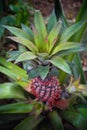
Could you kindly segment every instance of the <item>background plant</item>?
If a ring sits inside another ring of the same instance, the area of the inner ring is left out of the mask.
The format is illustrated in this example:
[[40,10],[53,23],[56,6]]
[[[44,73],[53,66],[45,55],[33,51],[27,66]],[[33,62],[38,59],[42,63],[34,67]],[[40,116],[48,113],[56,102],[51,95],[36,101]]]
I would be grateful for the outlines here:
[[6,42],[5,36],[6,36],[8,32],[6,31],[5,33],[5,30],[2,25],[8,25],[13,26],[11,25],[19,27],[21,26],[21,24],[29,25],[32,20],[32,17],[34,12],[34,8],[26,2],[25,2],[22,0],[18,0],[14,2],[9,0],[8,2],[4,1],[2,2],[1,0],[1,6],[2,4],[1,8],[1,12],[2,12],[0,15],[1,15],[0,18],[0,47],[1,51],[3,48],[3,44],[7,43]]

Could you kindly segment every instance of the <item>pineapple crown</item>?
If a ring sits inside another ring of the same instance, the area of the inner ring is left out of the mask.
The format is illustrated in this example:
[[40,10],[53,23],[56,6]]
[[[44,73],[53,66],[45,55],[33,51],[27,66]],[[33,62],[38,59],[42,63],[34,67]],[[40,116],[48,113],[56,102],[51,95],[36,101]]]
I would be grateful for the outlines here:
[[[10,56],[11,56],[8,60],[10,61],[15,60],[15,63],[26,61],[28,61],[28,66],[31,65],[31,69],[35,64],[37,69],[35,73],[41,73],[42,77],[44,77],[45,78],[47,74],[48,74],[51,67],[52,66],[54,66],[59,69],[69,74],[71,74],[71,72],[70,68],[68,64],[64,58],[65,55],[76,52],[80,50],[81,44],[74,42],[69,41],[70,37],[74,34],[72,32],[74,27],[74,29],[78,26],[82,24],[80,23],[76,23],[76,24],[69,27],[63,31],[62,27],[62,23],[59,19],[59,21],[56,20],[56,16],[54,17],[54,13],[48,18],[49,19],[44,21],[44,20],[40,11],[37,10],[35,13],[34,21],[34,25],[32,25],[32,29],[22,24],[22,29],[16,27],[8,26],[3,26],[7,29],[15,36],[9,36],[10,39],[23,45],[23,49],[18,51],[9,52]],[[44,72],[40,71],[41,69],[43,70],[44,68]],[[53,19],[53,17],[54,18],[54,22]],[[75,30],[74,33],[76,32]]]

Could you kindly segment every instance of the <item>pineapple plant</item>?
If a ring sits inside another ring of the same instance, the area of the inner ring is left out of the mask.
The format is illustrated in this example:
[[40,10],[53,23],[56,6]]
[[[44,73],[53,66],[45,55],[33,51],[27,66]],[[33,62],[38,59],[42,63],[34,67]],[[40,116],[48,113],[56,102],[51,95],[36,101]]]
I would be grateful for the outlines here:
[[[81,21],[74,24],[70,26],[63,30],[62,22],[60,21],[57,22],[56,18],[53,13],[49,19],[44,20],[40,12],[36,10],[35,17],[35,23],[30,28],[22,24],[22,29],[14,27],[8,26],[3,26],[16,36],[10,36],[9,38],[19,43],[19,50],[15,51],[9,52],[9,57],[8,61],[15,61],[15,63],[21,62],[24,69],[15,64],[11,62],[7,62],[4,58],[0,57],[0,72],[10,77],[9,83],[0,83],[0,99],[7,99],[12,98],[16,101],[9,104],[0,106],[0,114],[1,112],[0,119],[1,119],[0,126],[2,130],[4,126],[7,129],[22,130],[26,129],[27,130],[49,130],[47,129],[53,130],[60,129],[58,130],[70,129],[74,129],[83,130],[87,129],[87,106],[84,98],[87,96],[87,85],[80,84],[80,78],[77,80],[69,80],[69,77],[74,76],[75,76],[74,71],[77,73],[77,70],[71,69],[76,65],[74,62],[70,63],[71,59],[72,59],[72,55],[78,52],[85,50],[85,48],[81,47],[81,43],[72,42],[70,41],[74,41],[72,36],[78,35],[78,30],[79,32],[86,26],[86,21]],[[14,123],[17,119],[16,127],[14,126],[9,129],[8,125],[10,121],[11,126],[14,120]],[[77,100],[79,96],[83,100]],[[75,40],[76,41],[79,41],[77,36]],[[17,125],[18,121],[22,122]],[[67,75],[68,77],[66,77],[66,73]],[[85,97],[83,98],[84,94]],[[61,1],[56,1],[59,2]],[[62,110],[59,109],[64,109]]]
[[68,97],[68,94],[60,81],[60,73],[64,72],[68,74],[68,75],[72,75],[72,73],[69,64],[66,60],[65,56],[69,55],[68,54],[80,51],[81,44],[79,43],[69,41],[70,37],[72,36],[74,32],[68,35],[67,34],[69,30],[70,29],[75,28],[78,24],[78,26],[81,24],[85,24],[85,22],[83,23],[78,23],[72,27],[65,30],[67,31],[63,32],[62,31],[62,24],[61,20],[57,21],[55,18],[55,25],[50,26],[50,20],[48,21],[44,20],[41,13],[37,10],[35,13],[34,21],[34,25],[31,25],[31,28],[28,27],[22,24],[22,29],[20,29],[15,27],[7,26],[3,26],[7,29],[15,36],[11,36],[7,37],[14,41],[19,43],[23,46],[22,50],[21,50],[14,52],[9,52],[9,57],[8,61],[16,60],[15,61],[15,63],[22,62],[23,62],[23,65],[26,69],[28,74],[29,82],[25,88],[26,91],[34,95],[36,99],[36,101],[40,101],[50,108],[51,108],[55,107],[56,103],[65,99]]

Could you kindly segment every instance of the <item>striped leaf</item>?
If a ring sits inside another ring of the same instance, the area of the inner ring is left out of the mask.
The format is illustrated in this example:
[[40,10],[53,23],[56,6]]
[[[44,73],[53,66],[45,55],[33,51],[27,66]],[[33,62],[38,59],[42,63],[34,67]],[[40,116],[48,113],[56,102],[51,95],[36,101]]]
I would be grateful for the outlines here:
[[78,22],[72,25],[65,30],[62,34],[59,40],[61,42],[65,42],[70,38],[84,26],[87,22],[87,21],[82,21]]
[[31,52],[27,51],[25,52],[18,56],[18,57],[15,62],[16,63],[23,61],[30,60],[32,60],[36,58],[36,56]]
[[49,118],[49,119],[52,125],[54,130],[64,130],[62,122],[60,117],[56,111],[52,111],[51,113],[50,111]]
[[70,74],[71,74],[71,71],[69,66],[63,58],[56,56],[49,60],[49,62],[50,62],[55,66],[67,73]]
[[38,9],[35,13],[35,20],[34,18],[35,26],[36,30],[44,37],[42,38],[46,38],[47,34],[46,26],[45,25],[44,20],[42,16],[40,11]]
[[32,27],[34,35],[34,39],[35,43],[36,46],[39,51],[40,53],[40,51],[43,52],[44,51],[44,47],[45,49],[46,47],[44,43],[45,41],[40,32],[38,32],[38,31],[33,25]]
[[31,40],[33,43],[34,37],[32,30],[27,26],[23,24],[22,23],[22,28],[28,35],[29,33],[30,38],[31,36]]
[[68,50],[74,48],[72,49],[76,48],[80,48],[81,44],[73,42],[64,42],[66,43],[61,43],[55,47],[52,53],[52,55],[59,52],[59,51]]
[[2,114],[8,113],[12,114],[13,113],[28,113],[32,111],[33,107],[33,105],[28,103],[20,102],[21,103],[16,103],[4,105],[0,106],[0,113],[4,113]]
[[0,64],[3,66],[0,66],[0,72],[4,73],[5,74],[14,80],[20,80],[18,79],[26,81],[28,80],[28,77],[27,72],[18,66],[10,62],[7,62],[4,58],[0,57]]
[[40,123],[44,118],[44,116],[39,116],[35,118],[35,116],[33,115],[29,115],[29,117],[25,118],[22,122],[15,127],[14,130],[32,130],[37,127],[38,123],[39,125]]
[[31,40],[31,36],[29,34],[22,30],[22,29],[10,26],[2,26],[4,27],[8,30],[14,35],[18,37],[26,39]]
[[34,52],[37,52],[38,51],[35,45],[30,41],[29,40],[22,37],[15,37],[9,36],[8,38],[23,45],[29,49],[30,50]]
[[56,24],[50,32],[48,36],[49,46],[48,44],[49,48],[49,51],[51,51],[51,50],[55,44],[56,41],[54,40],[57,40],[60,30],[62,25],[61,26],[61,22],[57,22]]
[[56,24],[57,22],[57,20],[54,9],[53,11],[49,17],[48,18],[47,28],[48,34]]
[[0,99],[6,99],[10,98],[23,99],[27,99],[25,97],[25,93],[23,89],[18,86],[17,84],[13,83],[2,83],[4,84],[0,84]]

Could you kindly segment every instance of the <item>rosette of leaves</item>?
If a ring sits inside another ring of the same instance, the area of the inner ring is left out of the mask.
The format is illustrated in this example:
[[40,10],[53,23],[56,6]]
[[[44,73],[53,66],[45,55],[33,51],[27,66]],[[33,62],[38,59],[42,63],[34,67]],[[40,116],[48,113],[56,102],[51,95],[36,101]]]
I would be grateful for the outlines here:
[[[56,18],[55,21],[55,25],[51,26],[50,22],[50,18],[47,24],[45,24],[45,22],[40,12],[41,11],[36,11],[35,16],[34,22],[35,26],[32,25],[32,29],[24,25],[22,25],[22,29],[10,26],[3,26],[7,29],[15,36],[9,36],[8,38],[12,39],[14,41],[19,43],[25,47],[22,51],[13,52],[9,52],[11,59],[10,57],[8,61],[16,60],[15,61],[15,63],[21,62],[28,61],[28,65],[27,70],[30,66],[31,69],[33,67],[32,71],[33,70],[42,66],[41,73],[45,73],[41,75],[43,79],[44,78],[45,78],[49,72],[51,67],[55,66],[57,68],[69,74],[73,74],[72,73],[68,64],[68,63],[64,57],[65,55],[69,55],[70,53],[74,53],[85,49],[84,48],[83,46],[82,48],[80,43],[78,43],[69,41],[70,37],[83,26],[87,22],[79,22],[69,27],[63,32],[61,31],[62,29],[62,22],[60,21],[57,22]],[[47,65],[47,71],[45,72],[43,72],[43,68],[45,68]],[[73,30],[76,28],[76,29],[74,32]],[[79,26],[78,27],[78,28],[75,27]],[[69,32],[72,31],[71,33]],[[38,76],[38,73],[37,74]],[[45,76],[42,76],[43,75]]]
[[[72,31],[72,27],[73,29],[77,26],[83,25],[86,23],[84,22],[76,23],[76,24],[70,27],[63,32],[62,31],[62,25],[61,21],[55,21],[55,25],[52,27],[48,21],[47,25],[46,25],[44,20],[40,12],[40,11],[37,10],[35,13],[34,21],[34,25],[32,25],[32,30],[26,26],[24,25],[22,25],[22,29],[16,28],[17,27],[5,26],[6,30],[7,29],[16,36],[10,36],[9,38],[16,42],[20,43],[21,44],[26,47],[24,51],[19,54],[16,51],[16,56],[13,51],[13,57],[10,58],[13,58],[15,61],[15,63],[27,61],[27,67],[29,74],[29,79],[32,79],[28,86],[26,86],[26,90],[31,93],[40,101],[44,102],[50,106],[50,107],[54,106],[55,103],[57,99],[62,98],[61,93],[63,93],[63,91],[61,87],[60,86],[61,83],[59,82],[57,77],[61,78],[59,73],[58,75],[57,71],[61,70],[69,74],[70,76],[72,73],[70,67],[67,62],[65,57],[65,59],[64,60],[64,56],[69,55],[67,54],[74,53],[72,50],[74,49],[75,52],[77,52],[81,49],[81,44],[79,43],[69,41],[69,39],[75,32],[69,35],[67,34],[70,28]],[[54,70],[55,68],[56,70],[56,76],[55,77]],[[51,28],[48,27],[50,26]],[[15,60],[14,58],[15,56]]]
[[[28,78],[28,77],[34,79],[37,75],[37,73],[35,77],[32,77],[32,70],[39,69],[39,74],[43,80],[47,77],[50,72],[53,76],[54,74],[54,66],[56,67],[56,71],[62,72],[60,70],[69,74],[70,75],[71,74],[70,67],[66,61],[65,55],[69,56],[71,54],[80,51],[84,50],[84,47],[80,48],[82,46],[78,43],[73,42],[69,42],[69,40],[75,33],[81,29],[82,29],[85,24],[85,22],[79,22],[69,27],[63,32],[60,30],[61,26],[60,22],[56,24],[56,26],[55,27],[52,23],[50,27],[50,23],[54,22],[52,20],[53,18],[56,23],[56,20],[52,14],[51,19],[46,23],[49,23],[46,25],[44,24],[43,19],[40,13],[41,12],[36,12],[35,17],[35,27],[33,27],[33,32],[32,34],[32,30],[27,27],[23,25],[22,28],[23,30],[18,29],[18,28],[6,26],[5,27],[13,33],[16,37],[9,37],[13,40],[20,43],[27,48],[22,50],[16,53],[14,52],[10,53],[12,57],[8,60],[16,60],[16,64],[18,62],[23,62],[23,65],[27,68],[25,69],[29,72],[27,75],[27,72],[16,65],[10,62],[6,62],[3,58],[0,58],[0,71],[8,76],[12,79],[12,84],[16,83],[15,86],[19,85],[17,86],[24,88],[24,91],[22,88],[22,93],[24,96],[25,89],[27,85],[29,85]],[[26,99],[16,100],[16,103],[8,104],[10,105],[5,105],[0,107],[0,112],[3,113],[28,113],[27,117],[22,115],[21,118],[19,115],[19,119],[23,121],[13,129],[18,130],[22,130],[27,129],[25,130],[41,129],[39,130],[46,129],[44,130],[53,129],[57,129],[64,130],[64,128],[71,129],[75,129],[75,127],[80,130],[82,129],[86,130],[86,117],[87,119],[86,113],[87,115],[86,108],[86,104],[80,104],[75,107],[73,105],[77,104],[76,100],[65,99],[58,103],[55,108],[52,109],[52,111],[49,111],[47,106],[46,106],[41,102],[32,100],[35,98],[31,96],[30,93],[26,93],[24,97]],[[9,83],[8,85],[4,84],[5,87],[8,88],[6,92],[9,92],[9,96],[11,94],[11,98],[14,98],[12,92],[14,93],[13,89],[9,89],[14,87],[14,86],[8,87]],[[76,83],[71,83],[71,86],[69,86],[70,90],[73,85],[75,86],[75,84]],[[73,94],[68,88],[67,92],[71,95]],[[13,116],[9,122],[14,120],[15,122],[15,116]],[[47,71],[43,72],[42,71],[42,70],[47,67]],[[63,78],[59,75],[62,73],[57,73],[58,77]],[[3,85],[2,83],[0,88],[4,89]],[[8,96],[6,97],[2,95],[4,99],[8,97]],[[16,88],[15,90],[15,95],[17,91],[18,92]],[[8,120],[5,117],[6,121]],[[54,36],[54,32],[56,32],[55,34]],[[1,116],[2,120],[5,120],[2,118]],[[26,65],[25,63],[26,60]],[[53,68],[53,73],[52,71]],[[74,102],[69,102],[72,101]],[[68,121],[67,123],[65,122]]]

